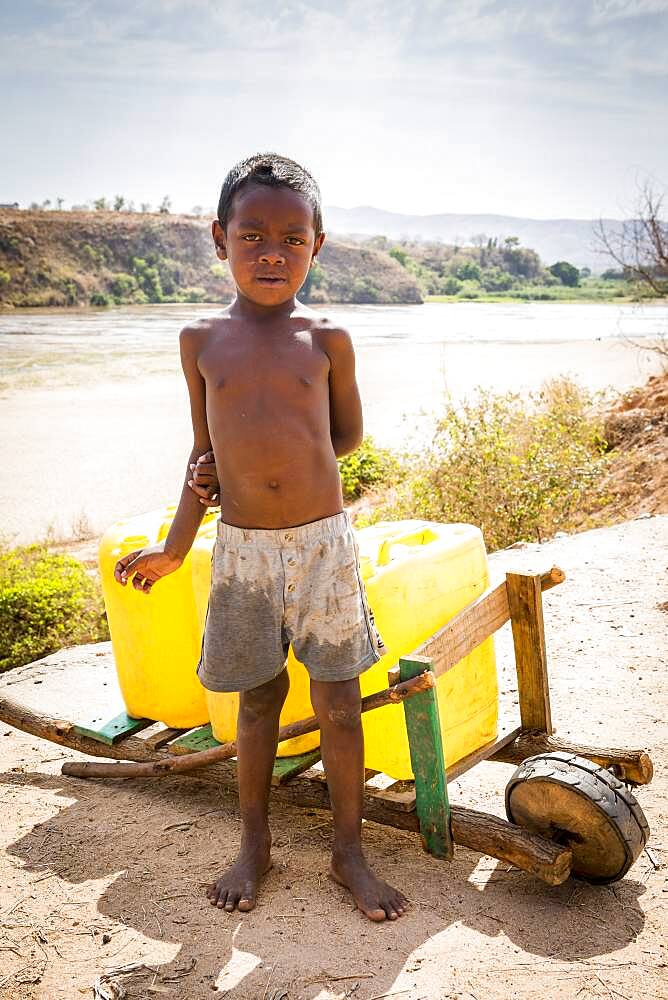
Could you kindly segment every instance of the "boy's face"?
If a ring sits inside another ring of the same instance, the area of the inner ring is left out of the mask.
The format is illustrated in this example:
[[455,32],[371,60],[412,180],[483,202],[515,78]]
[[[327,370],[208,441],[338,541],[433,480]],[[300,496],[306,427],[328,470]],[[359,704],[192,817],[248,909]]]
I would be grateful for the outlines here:
[[313,208],[302,195],[288,188],[249,183],[234,196],[225,231],[216,219],[212,228],[218,258],[228,260],[233,277],[240,292],[251,301],[268,307],[281,305],[295,296],[304,282],[311,263],[324,241],[324,234],[315,234],[313,219]]

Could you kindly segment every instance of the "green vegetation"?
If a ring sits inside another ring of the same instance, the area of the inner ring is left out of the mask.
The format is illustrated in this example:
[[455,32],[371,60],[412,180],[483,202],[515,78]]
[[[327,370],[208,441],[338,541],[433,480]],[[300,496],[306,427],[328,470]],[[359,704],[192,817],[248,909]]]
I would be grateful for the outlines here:
[[357,519],[358,526],[385,519],[420,518],[449,522],[466,522],[480,526],[489,550],[499,549],[521,539],[541,539],[564,527],[583,504],[604,504],[600,483],[606,462],[602,425],[591,396],[574,382],[564,378],[545,383],[541,390],[524,399],[518,394],[495,395],[479,389],[475,397],[458,405],[448,400],[429,449],[417,455],[408,455],[389,465],[382,498],[370,496],[371,510]]
[[608,272],[602,277],[592,277],[589,268],[579,269],[567,261],[559,261],[546,268],[535,251],[521,246],[518,238],[513,236],[500,240],[480,236],[473,239],[471,246],[452,246],[404,241],[394,245],[384,237],[375,237],[368,241],[368,245],[384,250],[414,277],[423,296],[429,301],[604,301],[622,298],[637,298],[641,290],[630,281],[628,272]]
[[[29,306],[107,305],[193,302],[229,302],[235,290],[227,264],[216,259],[208,224],[204,219],[171,215],[169,199],[165,197],[155,213],[136,212],[120,194],[114,200],[98,199],[94,211],[61,212],[44,210],[0,213],[0,304],[18,307]],[[385,252],[327,241],[316,265],[311,268],[300,297],[307,302],[417,303],[422,301],[415,277]]]
[[377,447],[371,436],[365,436],[361,445],[352,453],[338,460],[339,469],[341,477],[344,499],[351,500],[358,498],[366,490],[390,480],[396,476],[399,470],[399,464],[397,458],[390,450]]
[[78,561],[68,556],[51,554],[44,543],[10,549],[0,549],[0,672],[43,657],[65,646],[109,640],[109,634],[101,594],[97,585]]

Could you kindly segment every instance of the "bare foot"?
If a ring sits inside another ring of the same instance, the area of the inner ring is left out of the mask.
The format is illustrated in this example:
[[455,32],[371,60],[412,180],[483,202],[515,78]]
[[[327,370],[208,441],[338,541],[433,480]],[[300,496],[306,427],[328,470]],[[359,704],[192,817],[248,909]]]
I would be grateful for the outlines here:
[[402,893],[374,875],[360,851],[333,854],[330,870],[331,877],[338,883],[349,889],[358,908],[372,921],[381,922],[387,919],[394,920],[403,915],[409,903]]
[[236,906],[239,911],[247,912],[255,908],[257,887],[264,874],[271,868],[270,842],[266,844],[254,844],[242,847],[237,861],[220,876],[207,890],[207,896],[211,904],[232,913]]

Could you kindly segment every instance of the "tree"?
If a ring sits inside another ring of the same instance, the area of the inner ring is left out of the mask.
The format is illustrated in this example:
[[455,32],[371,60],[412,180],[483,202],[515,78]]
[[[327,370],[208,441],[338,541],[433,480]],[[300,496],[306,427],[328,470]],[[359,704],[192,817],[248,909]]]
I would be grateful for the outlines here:
[[61,211],[63,207],[64,202],[63,198],[59,196],[59,197],[56,198],[56,210]]
[[563,285],[570,287],[578,287],[580,274],[578,268],[566,261],[559,261],[549,267],[549,271],[560,280]]
[[93,204],[96,211],[108,211],[109,206],[105,197],[101,197],[94,200]]
[[160,204],[158,210],[160,214],[169,214],[171,210],[171,200],[169,196],[165,195]]
[[638,282],[659,296],[664,297],[668,295],[668,222],[661,218],[665,193],[657,190],[646,180],[640,189],[633,213],[635,217],[622,223],[621,228],[608,227],[601,219],[595,227],[595,234],[601,248],[619,267],[625,275]]
[[406,251],[398,247],[394,247],[389,251],[389,255],[405,268],[408,262],[409,256]]
[[125,200],[124,196],[116,195],[114,199],[113,206],[113,210],[117,212],[123,211],[125,204]]
[[[640,188],[633,214],[635,217],[622,223],[621,228],[608,228],[601,219],[595,228],[595,234],[602,249],[618,266],[625,278],[636,281],[639,286],[649,290],[652,294],[663,297],[668,296],[668,222],[661,218],[665,192],[656,190],[650,181],[645,181]],[[663,330],[652,348],[660,356],[664,370],[668,370],[668,332]],[[604,277],[618,276],[612,269],[604,273]],[[628,341],[636,346],[645,346],[633,341]]]
[[149,203],[143,202],[141,203],[140,204],[140,212],[144,214],[149,213],[151,210],[151,206]]

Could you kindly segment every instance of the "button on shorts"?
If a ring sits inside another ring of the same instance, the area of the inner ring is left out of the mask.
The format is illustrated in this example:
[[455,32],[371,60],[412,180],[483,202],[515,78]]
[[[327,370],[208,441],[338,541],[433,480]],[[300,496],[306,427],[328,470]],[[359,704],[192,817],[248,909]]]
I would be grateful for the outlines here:
[[380,659],[386,649],[376,629],[361,578],[357,545],[347,511],[308,524],[278,529],[245,529],[218,521],[213,553],[211,589],[197,674],[204,687],[215,692],[249,690],[274,679],[284,668],[290,643],[296,656],[314,680],[331,682],[353,679]]

